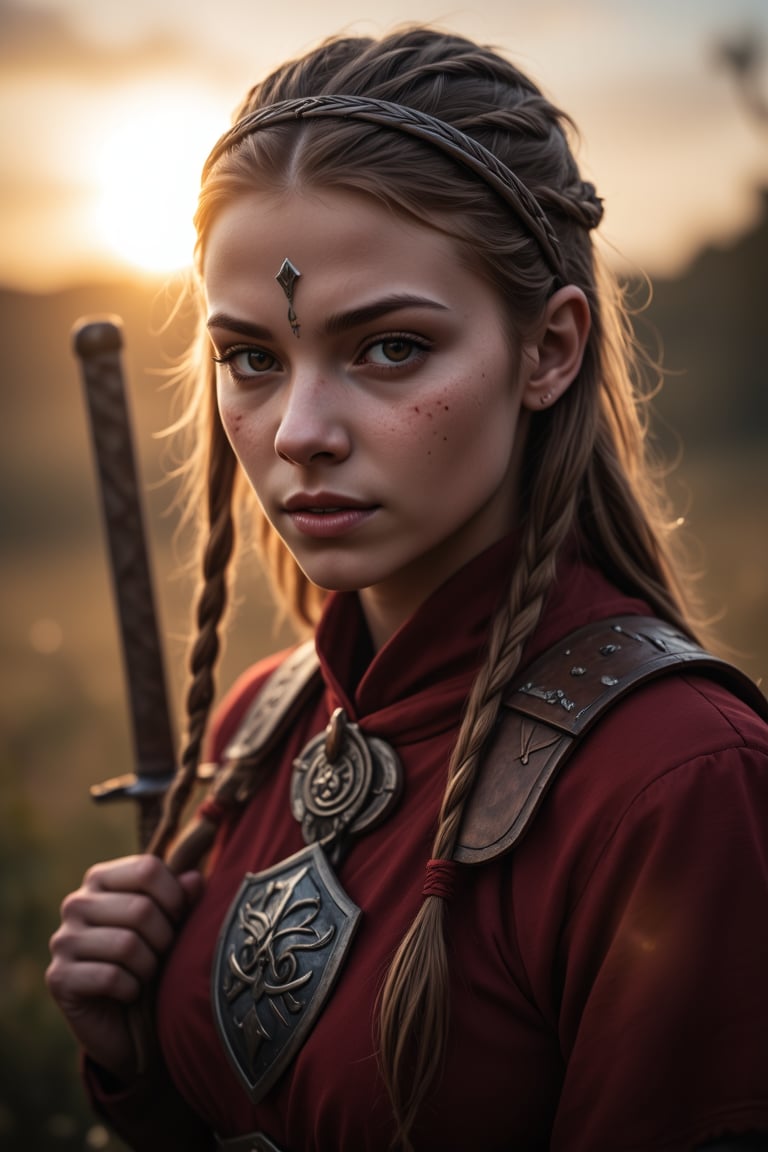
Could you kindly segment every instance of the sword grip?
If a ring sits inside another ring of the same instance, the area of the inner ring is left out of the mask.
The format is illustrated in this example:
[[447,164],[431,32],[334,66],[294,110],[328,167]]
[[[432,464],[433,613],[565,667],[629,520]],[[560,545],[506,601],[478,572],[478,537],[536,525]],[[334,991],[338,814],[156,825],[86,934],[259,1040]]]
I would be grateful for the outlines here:
[[174,775],[175,749],[142,508],[121,357],[123,342],[121,321],[117,316],[83,318],[73,330],[73,348],[80,362],[90,425],[91,438],[98,474],[102,510],[121,637],[124,667],[128,689],[137,778],[135,786],[112,789],[110,782],[95,791],[101,795],[109,793],[132,796],[140,805],[142,848],[161,810],[162,794]]

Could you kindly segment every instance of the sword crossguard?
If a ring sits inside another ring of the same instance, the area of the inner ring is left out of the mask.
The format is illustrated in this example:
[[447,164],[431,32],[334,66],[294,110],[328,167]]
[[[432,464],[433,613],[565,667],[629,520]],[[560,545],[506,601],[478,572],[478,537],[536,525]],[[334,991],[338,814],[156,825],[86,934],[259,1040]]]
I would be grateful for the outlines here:
[[173,780],[173,773],[161,776],[145,777],[130,773],[117,777],[111,778],[99,784],[92,785],[90,789],[91,798],[97,803],[106,803],[126,799],[142,801],[162,797],[169,787]]

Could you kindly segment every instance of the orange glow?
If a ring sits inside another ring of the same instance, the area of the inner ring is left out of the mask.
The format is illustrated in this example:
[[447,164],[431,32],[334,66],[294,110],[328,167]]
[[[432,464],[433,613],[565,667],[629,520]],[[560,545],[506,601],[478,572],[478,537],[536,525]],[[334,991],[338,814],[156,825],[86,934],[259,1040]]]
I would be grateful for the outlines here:
[[119,94],[110,110],[109,129],[93,154],[91,178],[95,192],[90,223],[96,243],[126,264],[147,273],[166,273],[190,265],[194,240],[192,221],[202,165],[209,148],[228,123],[227,114],[200,90],[182,91],[177,87],[145,84]]

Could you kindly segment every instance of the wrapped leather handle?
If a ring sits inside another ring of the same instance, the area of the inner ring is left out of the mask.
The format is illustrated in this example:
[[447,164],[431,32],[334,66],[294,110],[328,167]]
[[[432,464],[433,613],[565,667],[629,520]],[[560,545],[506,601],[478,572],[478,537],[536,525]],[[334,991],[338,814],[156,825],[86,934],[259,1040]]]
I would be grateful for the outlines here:
[[175,773],[175,743],[168,699],[162,647],[159,633],[131,425],[122,366],[122,324],[118,316],[106,316],[80,319],[73,331],[73,347],[81,367],[97,473],[128,691],[136,770],[134,774],[106,781],[91,788],[92,797],[99,802],[129,797],[139,805],[139,835],[141,847],[145,848],[159,819],[164,794]]

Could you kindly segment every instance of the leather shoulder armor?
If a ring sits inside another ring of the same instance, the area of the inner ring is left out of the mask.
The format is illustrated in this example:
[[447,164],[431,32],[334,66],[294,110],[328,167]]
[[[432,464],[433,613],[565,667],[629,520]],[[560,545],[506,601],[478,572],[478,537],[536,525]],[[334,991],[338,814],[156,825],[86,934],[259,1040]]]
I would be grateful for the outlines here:
[[238,760],[258,752],[266,755],[277,745],[318,687],[319,667],[314,641],[310,640],[295,648],[267,679],[257,693],[245,714],[232,739],[224,750],[223,761]]
[[689,670],[716,678],[768,720],[768,702],[753,682],[739,670],[705,650],[669,624],[652,617],[626,616],[590,623],[561,640],[524,670],[521,679],[511,684],[504,697],[496,735],[487,752],[477,781],[467,804],[453,859],[464,864],[481,864],[510,851],[527,831],[556,775],[580,740],[609,708],[637,686],[674,671]]
[[[562,639],[525,669],[505,693],[494,739],[490,744],[465,811],[453,859],[463,864],[482,864],[510,851],[527,831],[556,776],[581,739],[609,708],[638,686],[676,671],[694,671],[720,681],[768,722],[768,700],[743,672],[703,649],[672,626],[656,618],[627,615],[590,623]],[[275,671],[256,696],[223,756],[228,763],[276,747],[319,686],[319,666],[312,641],[298,647]]]

